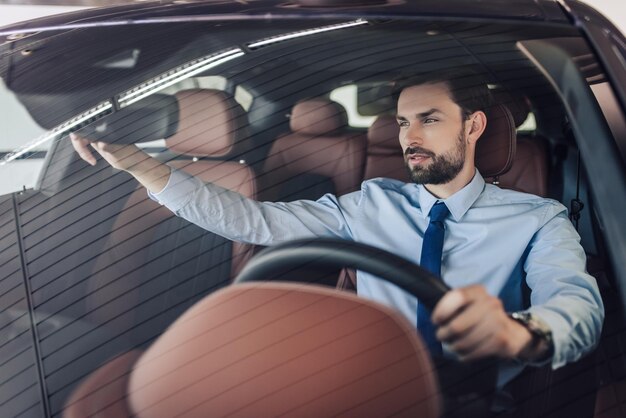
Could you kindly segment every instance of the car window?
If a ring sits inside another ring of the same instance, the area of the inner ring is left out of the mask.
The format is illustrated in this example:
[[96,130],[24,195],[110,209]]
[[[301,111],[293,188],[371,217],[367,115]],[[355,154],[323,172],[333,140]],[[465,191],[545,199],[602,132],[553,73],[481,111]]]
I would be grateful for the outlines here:
[[3,180],[0,184],[0,195],[35,187],[40,172],[42,168],[46,152],[50,144],[44,137],[46,132],[36,123],[16,97],[5,85],[4,81],[0,79],[0,100],[2,111],[0,115],[0,125],[3,131],[0,135],[0,176]]
[[374,121],[377,116],[367,115],[361,115],[359,112],[359,106],[358,87],[355,83],[351,85],[346,85],[333,90],[330,94],[330,99],[342,105],[346,110],[348,117],[348,122],[350,126],[360,128],[368,128]]
[[537,128],[537,126],[535,118],[533,113],[529,112],[527,117],[521,125],[517,127],[517,131],[520,132],[535,132]]

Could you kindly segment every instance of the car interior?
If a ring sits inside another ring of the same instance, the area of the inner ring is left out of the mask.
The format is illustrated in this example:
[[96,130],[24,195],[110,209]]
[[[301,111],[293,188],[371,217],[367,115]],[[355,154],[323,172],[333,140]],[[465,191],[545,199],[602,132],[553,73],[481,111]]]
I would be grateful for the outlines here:
[[[339,27],[344,22],[311,20],[274,22],[248,21],[245,26],[228,21],[155,24],[150,31],[129,26],[76,29],[23,41],[35,53],[5,55],[0,62],[1,77],[40,126],[52,131],[82,115],[84,120],[58,133],[47,152],[37,187],[0,197],[0,260],[3,265],[0,297],[10,309],[0,314],[0,328],[10,336],[0,347],[0,356],[16,373],[0,385],[7,410],[28,400],[36,411],[44,383],[50,416],[81,417],[103,412],[104,416],[247,416],[262,409],[269,416],[384,416],[438,416],[441,412],[438,376],[420,341],[395,312],[351,295],[358,283],[353,269],[306,265],[275,272],[275,279],[318,284],[229,285],[262,247],[230,241],[175,216],[155,201],[127,174],[111,168],[101,158],[93,168],[77,157],[66,135],[71,131],[93,140],[138,144],[143,150],[172,166],[254,200],[280,202],[356,192],[364,180],[383,176],[407,182],[391,96],[394,80],[415,73],[467,66],[480,70],[492,93],[494,104],[487,112],[489,125],[479,143],[476,166],[489,184],[554,199],[567,206],[588,258],[588,271],[598,280],[607,313],[600,345],[592,355],[552,373],[547,367],[533,368],[510,386],[523,400],[518,416],[621,416],[620,404],[626,393],[626,338],[623,312],[592,193],[566,107],[559,92],[522,47],[527,41],[541,41],[564,50],[594,93],[608,80],[584,40],[570,25],[532,23],[373,19]],[[349,86],[354,89],[346,99],[337,100],[334,91]],[[294,381],[285,364],[302,371],[304,378]],[[278,347],[255,357],[249,347]],[[449,412],[450,416],[471,415],[471,408]],[[314,336],[299,335],[310,326]],[[156,86],[148,98],[140,95]]]

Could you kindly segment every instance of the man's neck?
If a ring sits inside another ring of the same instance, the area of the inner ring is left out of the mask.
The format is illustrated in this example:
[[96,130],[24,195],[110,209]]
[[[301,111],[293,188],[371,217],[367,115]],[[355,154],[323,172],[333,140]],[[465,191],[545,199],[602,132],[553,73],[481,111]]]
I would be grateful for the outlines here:
[[431,194],[440,199],[446,199],[462,189],[470,183],[474,177],[475,173],[475,167],[471,166],[468,170],[464,168],[454,179],[447,183],[443,184],[426,184],[424,186]]

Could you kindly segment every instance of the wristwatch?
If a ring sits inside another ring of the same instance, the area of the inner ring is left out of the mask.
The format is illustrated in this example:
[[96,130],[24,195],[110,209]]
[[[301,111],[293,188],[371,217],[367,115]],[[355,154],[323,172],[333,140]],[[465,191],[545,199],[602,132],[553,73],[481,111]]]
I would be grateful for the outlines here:
[[554,346],[552,332],[549,326],[545,322],[535,315],[526,311],[521,311],[519,312],[513,312],[509,314],[510,318],[511,318],[524,326],[531,334],[533,338],[532,343],[532,347],[537,347],[542,343],[547,348],[540,358],[534,359],[529,363],[540,363],[552,357],[554,350]]

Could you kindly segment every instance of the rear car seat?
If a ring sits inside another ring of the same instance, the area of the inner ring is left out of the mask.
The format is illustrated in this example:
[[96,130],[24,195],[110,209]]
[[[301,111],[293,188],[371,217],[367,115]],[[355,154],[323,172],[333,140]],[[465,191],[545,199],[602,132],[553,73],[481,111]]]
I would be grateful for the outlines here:
[[[260,199],[268,201],[292,201],[302,199],[316,200],[326,193],[341,195],[360,189],[365,165],[367,141],[364,134],[347,132],[348,121],[345,109],[337,103],[326,99],[313,99],[299,102],[293,107],[290,117],[290,128],[292,132],[278,138],[273,144],[264,166],[263,172],[259,182],[261,186]],[[336,286],[340,270],[317,267],[285,272],[288,277],[296,274],[304,280],[332,286]]]
[[342,195],[359,189],[365,164],[366,140],[364,134],[347,132],[347,116],[345,110],[337,103],[323,99],[315,99],[300,102],[295,105],[290,116],[290,133],[278,138],[273,144],[263,169],[261,199],[272,201],[291,201],[301,199],[316,199],[327,193]]

